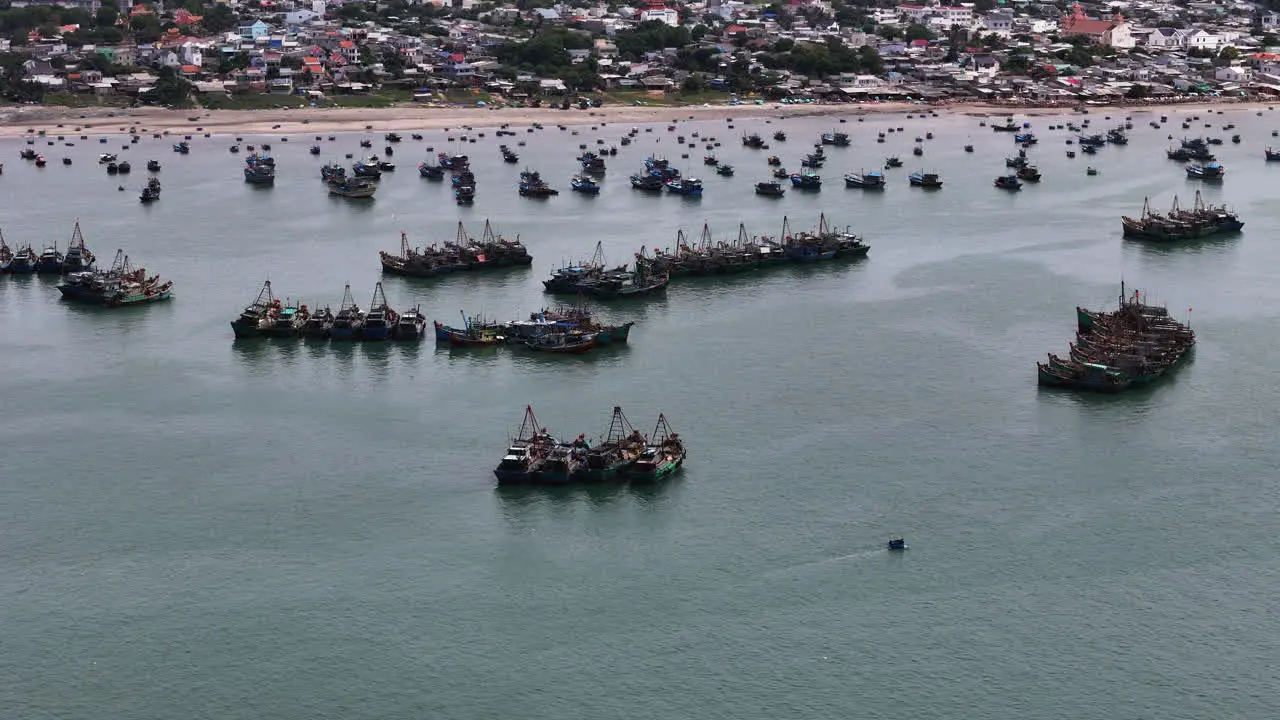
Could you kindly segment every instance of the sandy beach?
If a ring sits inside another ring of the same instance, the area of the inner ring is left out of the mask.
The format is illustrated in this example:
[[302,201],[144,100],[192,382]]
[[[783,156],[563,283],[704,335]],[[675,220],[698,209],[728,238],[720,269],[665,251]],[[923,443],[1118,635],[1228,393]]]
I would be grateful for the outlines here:
[[[240,134],[289,134],[385,131],[444,130],[467,127],[496,127],[506,124],[576,125],[669,123],[686,120],[713,120],[727,117],[850,116],[890,113],[1045,116],[1071,113],[1075,108],[971,103],[930,104],[888,102],[872,103],[783,105],[777,103],[733,105],[647,106],[614,105],[589,110],[540,108],[437,106],[419,105],[375,109],[361,108],[313,108],[246,110],[220,110],[144,108],[72,108],[32,105],[0,109],[0,137],[19,137],[33,130],[54,134],[74,132],[77,127],[94,134],[121,134],[135,127],[137,132]],[[1121,106],[1089,106],[1090,113],[1257,111],[1273,109],[1273,104],[1257,102],[1177,103],[1173,104],[1141,104]]]

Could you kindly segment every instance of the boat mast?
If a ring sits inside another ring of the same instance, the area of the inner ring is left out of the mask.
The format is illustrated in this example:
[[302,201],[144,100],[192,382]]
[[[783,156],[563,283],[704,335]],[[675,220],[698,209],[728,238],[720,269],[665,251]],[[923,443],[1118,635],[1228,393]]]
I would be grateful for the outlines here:
[[706,250],[710,249],[712,242],[712,237],[708,222],[704,221],[704,225],[698,245],[699,249]]
[[482,236],[482,244],[491,245],[496,243],[496,238],[489,219],[486,218],[484,229]]
[[614,406],[611,421],[604,443],[617,445],[634,433],[634,429],[626,418],[619,406]]
[[589,266],[598,269],[603,270],[605,266],[605,258],[602,246],[602,241],[598,241]]
[[824,236],[828,235],[829,231],[828,225],[827,221],[825,217],[825,213],[820,213],[820,217],[819,221],[818,232],[819,236]]
[[654,445],[661,445],[666,442],[671,434],[670,428],[664,414],[660,413],[652,435],[650,437],[649,444]]
[[371,299],[370,310],[380,309],[389,307],[383,292],[381,281],[377,282]]
[[544,430],[539,425],[532,410],[531,405],[527,405],[525,414],[519,431],[516,440],[531,442]]
[[[356,307],[349,283],[347,283],[344,288],[344,293],[340,307],[340,311],[355,308]],[[269,288],[269,280],[267,285]]]
[[78,219],[77,217],[74,226],[72,236],[69,246],[69,249],[78,247],[79,249],[83,250],[85,246]]
[[461,219],[458,223],[457,235],[454,242],[460,246],[464,246],[469,243],[470,239],[466,232]]
[[781,239],[785,242],[790,240],[790,230],[789,221],[788,217],[784,215],[781,231]]
[[408,241],[406,232],[402,231],[401,234],[402,256],[407,259],[411,256],[412,250]]

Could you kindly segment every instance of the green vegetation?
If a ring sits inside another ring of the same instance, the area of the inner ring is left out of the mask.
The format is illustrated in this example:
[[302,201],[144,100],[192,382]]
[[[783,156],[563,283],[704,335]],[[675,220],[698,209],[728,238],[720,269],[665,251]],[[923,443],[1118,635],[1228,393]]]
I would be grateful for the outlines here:
[[41,102],[46,105],[59,106],[74,108],[97,107],[101,106],[114,107],[127,107],[132,104],[129,96],[119,95],[111,95],[100,97],[93,94],[58,92],[48,92],[43,95]]

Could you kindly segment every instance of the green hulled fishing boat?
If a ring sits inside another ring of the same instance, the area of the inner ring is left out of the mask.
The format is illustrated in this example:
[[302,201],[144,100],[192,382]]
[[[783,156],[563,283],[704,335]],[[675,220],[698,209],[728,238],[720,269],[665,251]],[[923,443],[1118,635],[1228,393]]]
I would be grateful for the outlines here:
[[686,455],[686,451],[681,440],[677,434],[671,431],[664,414],[660,414],[654,431],[646,441],[645,448],[638,458],[627,469],[627,476],[634,481],[657,481],[672,475],[681,468]]
[[603,442],[590,448],[576,478],[585,481],[598,481],[612,479],[624,472],[641,456],[645,448],[645,439],[631,426],[619,407],[614,406],[610,425]]

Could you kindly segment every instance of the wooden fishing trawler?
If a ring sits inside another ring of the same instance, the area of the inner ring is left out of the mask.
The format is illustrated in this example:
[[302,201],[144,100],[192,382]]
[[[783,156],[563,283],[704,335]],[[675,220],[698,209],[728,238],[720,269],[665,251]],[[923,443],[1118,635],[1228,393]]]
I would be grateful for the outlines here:
[[[600,277],[604,273],[605,263],[602,242],[598,241],[595,250],[591,259],[583,263],[564,267],[553,270],[550,278],[543,281],[545,291],[554,293],[573,294],[580,294],[584,289],[585,285]],[[625,270],[625,265],[619,268]]]
[[665,292],[669,283],[669,274],[654,269],[652,263],[639,256],[636,261],[634,270],[618,269],[607,271],[598,278],[583,286],[582,291],[588,296],[602,300],[612,300],[635,299]]
[[598,195],[601,190],[601,185],[591,178],[585,175],[576,175],[571,178],[570,184],[573,191],[590,195]]
[[270,280],[264,282],[256,299],[242,311],[239,317],[231,322],[234,335],[237,339],[257,337],[263,336],[263,332],[268,326],[268,311],[277,304],[272,292]]
[[39,260],[39,256],[29,244],[18,246],[16,250],[12,251],[10,259],[5,269],[8,273],[17,275],[26,274],[32,274],[36,273]]
[[161,193],[161,185],[159,180],[153,177],[149,179],[147,184],[140,193],[139,200],[143,203],[149,203],[157,201],[160,197]]
[[755,188],[755,194],[770,197],[783,197],[785,194],[785,189],[781,184],[775,181],[769,181],[756,183]]
[[655,482],[671,476],[681,468],[686,456],[686,450],[679,435],[672,431],[664,414],[660,413],[654,431],[646,440],[644,449],[639,456],[626,470],[625,475],[634,482]]
[[468,235],[461,221],[458,224],[456,239],[439,247],[434,245],[418,249],[411,247],[405,233],[401,232],[401,254],[397,256],[383,251],[379,253],[383,271],[390,274],[418,277],[428,277],[460,271],[474,271],[512,267],[528,267],[532,262],[532,257],[518,236],[513,240],[509,240],[495,233],[490,223],[487,219],[481,240],[477,241]]
[[886,179],[882,172],[876,171],[870,172],[845,174],[844,178],[846,187],[868,190],[883,190],[886,186]]
[[348,282],[345,287],[342,301],[338,312],[335,317],[329,333],[330,338],[336,340],[359,340],[362,336],[366,317],[355,302]]
[[695,178],[675,178],[665,182],[667,191],[673,194],[691,197],[701,197],[703,193],[703,187],[701,181]]
[[1021,127],[1010,117],[1005,123],[1001,125],[993,124],[991,127],[994,132],[1011,132],[1015,133],[1020,131]]
[[267,185],[273,185],[275,180],[275,160],[269,156],[252,153],[245,158],[246,162],[243,170],[245,181],[250,184]]
[[846,133],[840,132],[822,133],[820,140],[822,145],[831,145],[837,147],[848,147],[851,143],[850,137]]
[[508,341],[508,337],[501,326],[484,320],[480,318],[468,317],[462,312],[463,326],[459,328],[450,327],[438,321],[433,322],[436,342],[459,348],[470,348],[495,347],[504,344]]
[[376,163],[372,164],[360,161],[357,161],[352,164],[352,170],[354,178],[362,178],[368,180],[379,180],[383,172]]
[[327,163],[321,167],[320,174],[323,181],[327,182],[338,181],[342,181],[346,179],[346,168],[336,163]]
[[822,183],[822,177],[808,168],[799,173],[791,174],[790,179],[793,187],[798,190],[817,191],[821,189]]
[[327,183],[330,194],[355,199],[373,199],[378,186],[370,181],[358,178],[350,179],[343,178],[331,180]]
[[504,455],[494,472],[499,485],[516,484],[530,484],[537,481],[536,467],[558,443],[538,422],[530,406],[526,406],[525,414],[520,429],[509,443]]
[[1205,205],[1199,191],[1197,190],[1192,210],[1186,211],[1180,209],[1176,195],[1170,213],[1161,214],[1151,211],[1148,200],[1144,198],[1144,204],[1141,216],[1135,219],[1125,216],[1121,218],[1124,237],[1166,242],[1187,241],[1224,233],[1237,232],[1245,225],[1235,213],[1222,206]]
[[85,247],[84,239],[77,219],[74,225],[71,240],[62,262],[62,272],[67,273],[81,272],[91,270],[96,261],[95,255]]
[[580,435],[577,439],[570,443],[558,443],[550,448],[545,455],[532,468],[536,483],[546,485],[562,485],[570,483],[577,475],[585,460],[589,447],[584,436]]
[[1280,150],[1276,150],[1268,146],[1265,150],[1265,161],[1280,161]]
[[908,179],[910,186],[928,188],[941,188],[943,182],[938,174],[920,171],[911,174]]
[[753,133],[749,135],[743,135],[742,140],[742,144],[746,147],[754,149],[761,149],[767,146],[763,138],[758,133]]
[[631,426],[620,407],[614,406],[610,424],[602,441],[592,446],[587,450],[584,461],[573,479],[586,482],[597,482],[615,479],[625,475],[635,461],[641,457],[647,448],[645,438]]
[[288,300],[282,302],[277,299],[273,299],[271,306],[267,309],[266,322],[260,331],[263,336],[278,338],[297,338],[310,318],[310,312],[305,304],[296,304]]
[[546,308],[538,312],[532,313],[527,321],[515,321],[507,324],[502,329],[510,339],[520,341],[527,340],[545,332],[577,331],[592,334],[597,346],[627,343],[634,322],[626,322],[620,325],[604,325],[597,320],[591,310],[580,302],[573,306],[562,306],[554,309]]
[[1029,164],[1025,164],[1016,171],[1016,177],[1027,182],[1039,182],[1042,176],[1037,167]]
[[1185,172],[1189,178],[1207,181],[1219,181],[1225,178],[1225,167],[1215,161],[1204,165],[1193,164],[1186,167]]
[[525,170],[521,174],[520,181],[518,184],[518,191],[521,196],[537,198],[544,198],[558,195],[558,191],[550,186],[541,178],[540,174],[536,171]]
[[648,192],[658,193],[662,192],[665,186],[665,181],[659,176],[649,173],[631,175],[629,179],[632,188]]
[[393,339],[400,341],[421,340],[425,336],[426,320],[421,311],[420,304],[404,311],[399,314],[399,318],[393,331]]
[[56,243],[52,246],[44,249],[37,260],[36,269],[37,274],[62,274],[64,262],[64,254],[58,250]]
[[147,278],[145,268],[131,269],[127,255],[124,259],[124,270],[117,283],[108,287],[108,292],[104,299],[104,306],[114,308],[134,306],[166,301],[172,298],[173,281],[163,281],[158,274]]
[[0,233],[0,273],[7,272],[14,256],[12,249],[8,246],[4,240],[2,231]]
[[322,309],[318,308],[310,314],[300,330],[300,334],[303,338],[316,339],[328,339],[334,320],[334,316],[329,307],[327,306]]
[[399,315],[387,302],[381,283],[376,282],[369,309],[365,316],[361,339],[367,341],[381,341],[391,339],[399,319]]
[[581,164],[584,173],[591,174],[602,174],[606,172],[606,164],[604,158],[594,152],[586,151],[581,154],[577,159]]
[[998,176],[994,182],[994,186],[999,189],[1017,191],[1021,189],[1022,184],[1016,175]]
[[1076,342],[1070,344],[1070,354],[1066,359],[1050,354],[1048,363],[1037,363],[1038,382],[1042,385],[1094,392],[1118,392],[1158,380],[1182,364],[1191,354],[1197,339],[1190,328],[1172,319],[1165,308],[1143,303],[1140,291],[1128,297],[1122,282],[1119,309],[1111,312],[1099,312],[1077,307],[1077,327]]
[[430,180],[443,180],[445,173],[445,168],[438,165],[433,165],[427,162],[422,162],[418,167],[420,176]]
[[178,143],[173,145],[173,151],[182,154],[189,154],[190,150],[190,146],[188,142],[184,140],[184,141]]
[[569,332],[549,332],[530,339],[525,342],[526,346],[532,350],[557,354],[584,354],[595,348],[596,343],[594,334],[571,331]]

